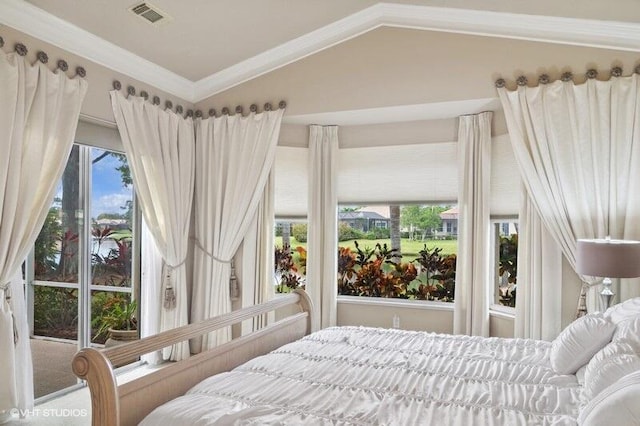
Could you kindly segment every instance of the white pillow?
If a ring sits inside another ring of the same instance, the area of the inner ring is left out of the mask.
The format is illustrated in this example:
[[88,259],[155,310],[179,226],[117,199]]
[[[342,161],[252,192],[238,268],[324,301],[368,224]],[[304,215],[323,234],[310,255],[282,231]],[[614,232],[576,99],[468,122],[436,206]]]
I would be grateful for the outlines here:
[[636,350],[636,352],[640,352],[640,314],[638,316],[632,319],[628,319],[620,322],[617,324],[616,329],[613,336],[612,341],[617,342],[626,342],[632,345]]
[[592,426],[613,425],[617,426],[636,425],[640,424],[640,371],[637,371],[624,377],[604,390],[589,402],[581,411],[578,418],[578,424],[582,426]]
[[575,374],[580,367],[588,363],[591,358],[610,341],[616,327],[609,319],[604,317],[602,313],[595,313],[586,315],[576,320],[566,327],[552,343],[550,354],[550,364],[557,374]]
[[584,387],[585,395],[588,399],[592,399],[605,389],[616,382],[621,378],[635,371],[640,371],[640,358],[633,347],[627,342],[612,342],[596,353],[588,364],[585,373],[585,378]]
[[632,319],[640,315],[640,296],[635,298],[629,299],[621,303],[614,305],[609,308],[604,312],[604,316],[610,318],[612,322],[616,324],[625,320]]

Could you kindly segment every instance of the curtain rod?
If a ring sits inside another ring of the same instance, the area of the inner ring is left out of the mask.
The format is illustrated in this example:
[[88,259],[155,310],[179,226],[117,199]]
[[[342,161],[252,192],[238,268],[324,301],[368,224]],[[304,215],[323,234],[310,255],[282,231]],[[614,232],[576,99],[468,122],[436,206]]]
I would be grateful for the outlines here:
[[[231,115],[231,110],[227,107],[223,107],[218,115],[216,108],[210,108],[208,111],[208,117],[218,117],[222,115]],[[199,110],[188,109],[184,115],[185,118],[203,118],[203,112]],[[136,88],[130,84],[126,90],[127,96],[136,96]],[[119,91],[122,89],[122,85],[120,81],[114,79],[113,84],[113,89]],[[151,100],[153,105],[160,105],[161,103],[160,97],[154,95]],[[174,106],[172,101],[168,100],[164,104],[166,110],[172,110]],[[258,104],[252,104],[249,108],[250,113],[258,113]],[[147,91],[141,90],[139,96],[148,101],[149,99],[149,95]],[[176,114],[183,114],[184,110],[183,106],[178,104],[175,108]],[[244,108],[239,105],[234,108],[235,114],[243,114]],[[269,111],[273,110],[272,104],[267,102],[263,107],[263,111]],[[278,104],[278,108],[285,109],[287,104],[283,99]]]
[[[27,47],[21,43],[16,43],[14,47],[14,51],[20,56],[24,57],[27,55],[28,51]],[[49,61],[49,56],[43,51],[39,51],[36,56],[38,61],[46,65]],[[57,61],[57,68],[63,72],[67,72],[69,68],[68,63],[64,60],[61,59]],[[84,67],[78,66],[75,71],[76,71],[76,75],[82,78],[86,77],[86,71]],[[0,48],[4,48],[4,40],[0,35]]]
[[[622,68],[619,66],[615,66],[611,68],[609,78],[617,77],[621,77],[623,72]],[[538,85],[545,85],[550,83],[551,79],[549,75],[544,73],[538,77],[537,82]],[[574,73],[567,71],[561,74],[559,79],[564,82],[573,81],[574,79]],[[586,70],[585,77],[588,79],[596,79],[598,75],[598,71],[594,68]],[[515,82],[517,86],[528,86],[528,78],[523,75],[516,78]],[[503,88],[508,84],[504,78],[500,78],[495,81],[495,88]],[[634,73],[640,74],[640,64],[634,68]]]

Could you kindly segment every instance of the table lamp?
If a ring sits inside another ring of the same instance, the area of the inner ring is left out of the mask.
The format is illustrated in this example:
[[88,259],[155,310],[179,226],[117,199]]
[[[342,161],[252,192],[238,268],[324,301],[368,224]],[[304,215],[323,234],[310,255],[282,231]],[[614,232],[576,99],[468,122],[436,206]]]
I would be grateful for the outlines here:
[[612,298],[615,294],[611,289],[611,278],[631,278],[640,277],[640,241],[611,239],[607,237],[606,239],[578,239],[577,247],[576,272],[581,275],[604,278],[602,282],[603,287],[600,293],[604,311],[610,307]]

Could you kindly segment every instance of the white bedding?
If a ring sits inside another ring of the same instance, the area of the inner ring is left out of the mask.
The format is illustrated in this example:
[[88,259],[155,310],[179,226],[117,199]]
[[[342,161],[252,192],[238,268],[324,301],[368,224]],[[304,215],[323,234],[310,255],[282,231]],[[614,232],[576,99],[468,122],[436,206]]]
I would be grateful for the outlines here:
[[265,356],[254,359],[230,372],[210,377],[193,388],[186,394],[154,410],[141,424],[150,425],[311,424],[419,425],[575,425],[580,407],[585,404],[582,388],[574,375],[560,376],[553,372],[549,362],[550,343],[530,340],[471,337],[358,327],[337,327],[325,329],[283,347]]

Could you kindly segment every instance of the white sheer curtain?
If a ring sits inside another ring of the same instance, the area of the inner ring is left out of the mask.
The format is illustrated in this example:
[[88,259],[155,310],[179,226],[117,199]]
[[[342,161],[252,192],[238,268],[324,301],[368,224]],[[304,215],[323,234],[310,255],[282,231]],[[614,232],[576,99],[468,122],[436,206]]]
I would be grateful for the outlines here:
[[62,72],[52,72],[43,64],[30,65],[24,58],[14,53],[6,54],[0,50],[0,279],[0,418],[13,408],[30,409],[33,405],[33,375],[26,313],[20,267],[32,247],[43,224],[72,146],[82,103],[87,89],[86,81],[78,78],[70,79]]
[[[253,221],[246,234],[242,244],[241,269],[241,275],[240,279],[242,303],[243,307],[259,304],[272,299],[274,295],[274,249],[275,245],[274,236],[274,215],[275,173],[272,171],[265,187],[263,196],[258,207]],[[243,322],[242,335],[264,327],[273,319],[274,315],[263,315]]]
[[[160,326],[160,314],[162,307],[162,295],[161,288],[163,260],[161,254],[157,248],[152,234],[144,220],[142,220],[141,241],[141,246],[140,250],[142,254],[141,263],[140,315],[144,320],[139,322],[140,326],[140,337],[147,337],[157,334],[161,331]],[[157,351],[149,354],[143,355],[142,360],[152,365],[159,364],[162,360],[162,351]]]
[[[640,214],[640,192],[636,189],[640,178],[640,117],[639,76],[634,74],[628,77],[613,77],[607,81],[589,79],[583,84],[559,81],[535,87],[519,86],[515,92],[499,87],[498,92],[503,106],[515,156],[525,185],[532,201],[543,222],[558,243],[571,266],[575,268],[576,242],[577,238],[592,238],[610,236],[614,238],[640,239],[640,228],[636,225]],[[625,280],[617,292],[621,300],[640,294],[639,280]]]
[[[193,122],[190,118],[185,119],[170,111],[165,111],[139,97],[126,98],[117,91],[111,91],[111,97],[114,114],[131,169],[135,189],[140,201],[145,221],[164,260],[161,288],[162,306],[160,313],[160,332],[188,324],[188,309],[186,263],[189,239],[189,231],[194,185],[195,144]],[[188,342],[182,342],[162,351],[165,359],[180,360],[190,356]]]
[[490,188],[491,166],[491,111],[475,115],[461,116],[459,120],[458,143],[458,198],[459,213],[458,226],[458,255],[457,259],[454,316],[454,333],[484,336],[489,336],[489,292],[486,284],[491,282],[489,276],[490,228]]
[[309,148],[308,235],[307,268],[307,281],[306,288],[315,307],[312,320],[313,328],[324,328],[336,325],[337,305],[337,182],[336,172],[338,148],[338,127],[311,125],[310,130]]
[[[196,121],[196,142],[195,229],[196,246],[194,257],[194,278],[192,298],[192,321],[195,322],[231,311],[229,293],[230,262],[238,249],[255,215],[273,164],[284,109],[243,116],[239,115],[225,116]],[[230,339],[230,330],[224,329],[193,341],[194,352],[213,347]]]
[[562,308],[562,251],[542,222],[524,187],[519,216],[518,243],[518,283],[516,295],[516,313],[514,327],[514,337],[552,341],[559,334],[562,328],[561,318]]

